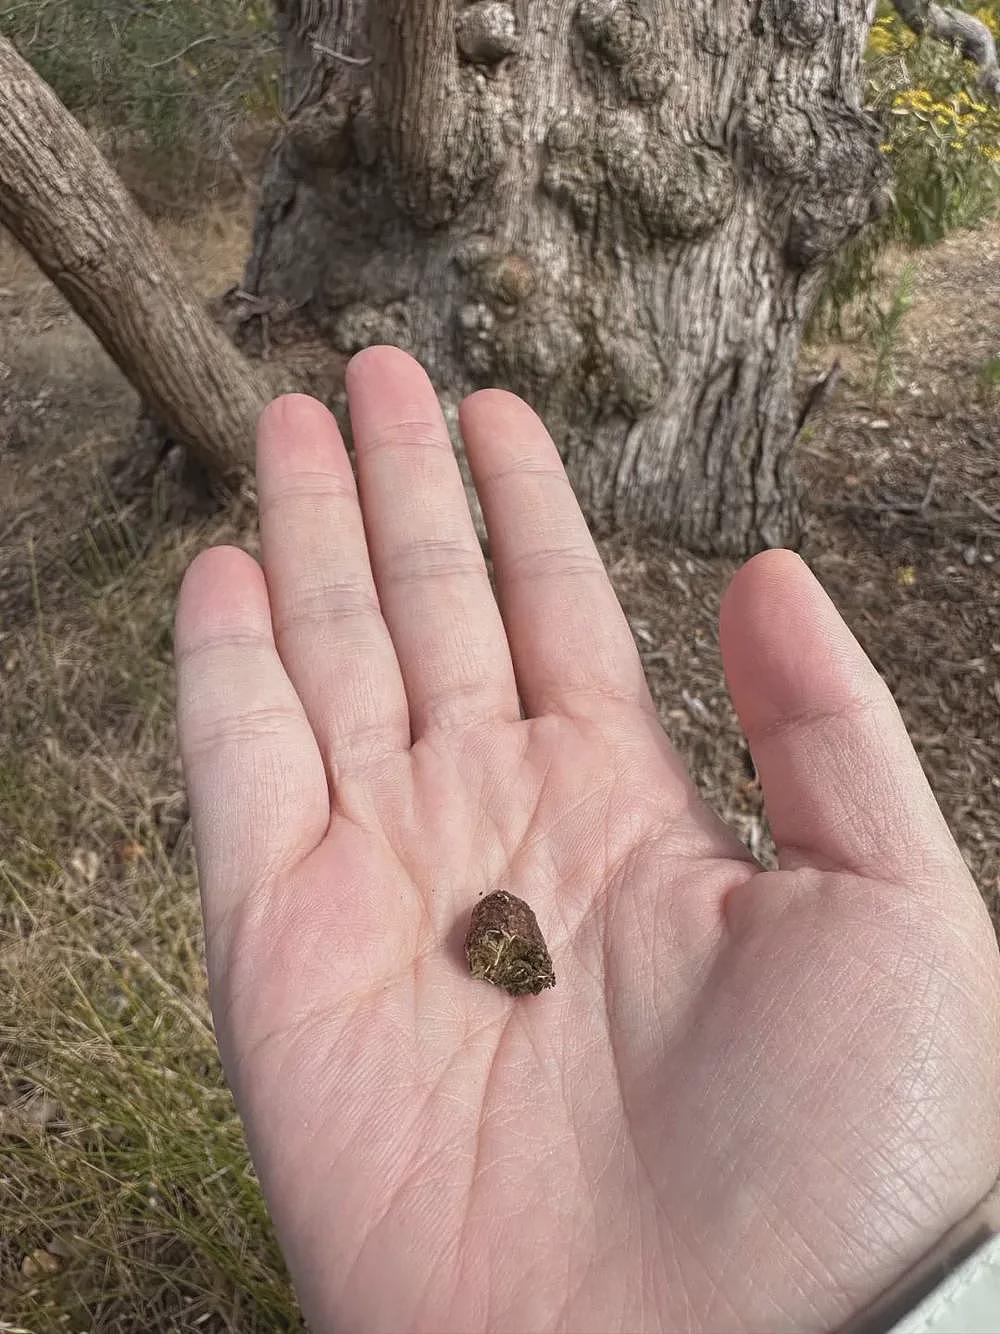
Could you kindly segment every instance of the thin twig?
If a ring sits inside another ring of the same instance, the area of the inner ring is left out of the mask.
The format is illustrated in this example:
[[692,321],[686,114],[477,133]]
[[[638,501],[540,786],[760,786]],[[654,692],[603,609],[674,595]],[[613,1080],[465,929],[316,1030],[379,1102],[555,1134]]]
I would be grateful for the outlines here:
[[928,478],[924,495],[919,507],[921,513],[926,513],[931,501],[936,484],[937,478],[938,462],[936,459],[931,468]]
[[269,304],[268,300],[245,290],[240,287],[231,288],[231,294],[240,300],[261,308],[266,308]]
[[358,58],[337,51],[315,40],[312,44],[312,50],[351,65],[358,66],[366,66],[371,63],[372,57]]
[[978,495],[970,493],[969,498],[979,509],[995,522],[1000,523],[1000,511],[988,505],[979,498]]
[[143,62],[145,68],[151,70],[159,69],[181,58],[195,48],[206,43],[219,40],[218,35],[214,34],[206,34],[194,40],[178,51],[167,57],[155,63],[149,63]]
[[918,504],[828,501],[817,503],[821,510],[852,514],[884,515],[934,531],[940,527],[950,525],[982,537],[1000,537],[1000,514],[979,502],[979,507],[996,521],[997,526],[977,523],[967,510],[938,511],[931,515],[923,515]]

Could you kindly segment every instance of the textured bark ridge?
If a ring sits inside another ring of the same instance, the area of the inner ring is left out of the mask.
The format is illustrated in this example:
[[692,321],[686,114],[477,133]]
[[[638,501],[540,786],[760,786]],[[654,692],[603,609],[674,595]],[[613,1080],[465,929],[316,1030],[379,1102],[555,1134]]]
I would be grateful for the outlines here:
[[448,399],[492,383],[524,394],[546,418],[591,514],[662,531],[698,548],[737,552],[795,539],[799,514],[788,466],[796,422],[792,379],[801,333],[827,258],[870,216],[886,174],[877,127],[861,109],[860,63],[868,22],[864,7],[841,0],[374,0],[283,0],[278,13],[285,45],[287,129],[268,167],[247,284],[263,297],[284,300],[309,317],[346,354],[376,340],[402,344],[421,358]]
[[90,139],[50,89],[8,43],[0,37],[0,95],[4,104],[0,125],[0,223],[8,227],[86,321],[172,438],[191,448],[213,473],[237,481],[251,462],[255,420],[267,397],[267,387],[193,297],[154,231]]

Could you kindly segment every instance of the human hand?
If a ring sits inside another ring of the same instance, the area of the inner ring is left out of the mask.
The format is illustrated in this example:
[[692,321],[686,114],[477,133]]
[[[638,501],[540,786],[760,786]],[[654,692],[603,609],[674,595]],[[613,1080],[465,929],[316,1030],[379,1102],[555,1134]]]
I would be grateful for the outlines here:
[[[333,418],[311,399],[279,399],[261,420],[257,474],[264,569],[231,547],[203,552],[186,574],[177,619],[180,730],[202,882],[213,1005],[224,1062],[303,1308],[316,1331],[788,1331],[829,1330],[873,1298],[987,1192],[1000,1167],[1000,969],[990,922],[926,783],[889,693],[806,566],[787,551],[758,555],[736,575],[722,605],[722,648],[731,693],[758,766],[782,869],[764,872],[700,799],[659,725],[633,641],[552,445],[538,419],[513,395],[485,390],[463,404],[462,429],[488,525],[498,593],[494,600],[437,400],[422,370],[399,350],[374,347],[352,360],[347,375],[361,498]],[[467,975],[460,944],[478,896],[507,888],[535,908],[556,965],[556,990],[517,1000]]]

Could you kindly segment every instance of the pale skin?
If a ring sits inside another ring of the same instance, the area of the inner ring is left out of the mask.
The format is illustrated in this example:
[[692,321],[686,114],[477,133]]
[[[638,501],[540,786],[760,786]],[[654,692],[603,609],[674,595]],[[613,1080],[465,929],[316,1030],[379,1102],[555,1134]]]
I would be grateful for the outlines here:
[[[204,551],[186,574],[177,619],[180,731],[200,868],[213,1005],[223,1058],[299,1297],[315,1332],[695,1332],[830,1331],[876,1296],[988,1192],[1000,1165],[1000,966],[988,917],[925,780],[889,692],[805,564],[788,551],[761,554],[737,572],[721,606],[721,644],[730,692],[757,763],[782,869],[766,872],[701,800],[659,724],[630,633],[548,435],[528,406],[493,389],[465,400],[461,427],[489,529],[497,592],[491,589],[437,401],[422,369],[397,349],[369,348],[347,369],[359,487],[333,418],[309,398],[278,399],[261,419],[257,464],[263,567],[233,547]],[[476,898],[501,887],[530,902],[547,937],[559,982],[540,996],[515,999],[467,975],[460,945]]]

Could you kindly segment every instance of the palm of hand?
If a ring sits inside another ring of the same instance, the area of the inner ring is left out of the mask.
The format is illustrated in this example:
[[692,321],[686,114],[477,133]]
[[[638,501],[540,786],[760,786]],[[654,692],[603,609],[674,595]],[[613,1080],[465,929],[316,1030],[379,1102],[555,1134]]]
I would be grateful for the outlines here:
[[[286,795],[304,823],[325,809],[326,833],[266,847],[255,870],[199,847],[204,880],[248,882],[205,897],[213,991],[221,1042],[265,1188],[305,1306],[319,1329],[765,1330],[830,1328],[875,1294],[985,1191],[995,1173],[998,1129],[987,1113],[995,1082],[996,962],[980,908],[923,791],[890,837],[881,877],[865,833],[844,856],[836,831],[813,854],[790,850],[779,872],[762,872],[696,796],[640,691],[588,707],[427,729],[410,750],[365,746],[361,759],[334,769],[332,815],[324,775],[299,732],[255,774],[247,824]],[[491,889],[506,888],[535,907],[556,964],[557,990],[518,1001],[468,977],[460,949],[472,904]],[[930,819],[914,850],[925,880],[954,887],[946,912],[928,889],[899,883],[907,838]],[[190,754],[217,755],[220,734],[246,741],[247,729],[215,727],[210,744],[185,747],[195,812],[218,772],[199,780]],[[766,722],[758,739],[766,787],[768,751],[789,748],[783,724]],[[792,786],[787,805],[829,803],[833,830],[847,807],[835,792],[808,797]],[[246,700],[244,714],[273,729],[287,705]],[[824,703],[811,745],[822,755],[836,710]],[[790,759],[792,779],[814,763],[803,750]]]

